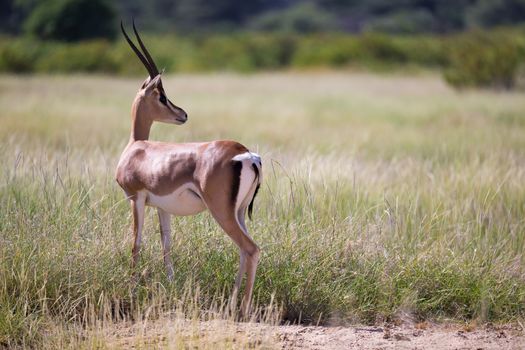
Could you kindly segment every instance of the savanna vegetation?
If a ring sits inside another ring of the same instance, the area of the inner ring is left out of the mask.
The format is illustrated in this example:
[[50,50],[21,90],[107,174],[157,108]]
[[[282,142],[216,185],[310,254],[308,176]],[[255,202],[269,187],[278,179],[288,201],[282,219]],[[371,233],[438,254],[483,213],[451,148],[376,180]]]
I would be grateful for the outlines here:
[[[525,167],[524,92],[456,91],[447,87],[435,73],[421,73],[412,77],[343,71],[318,73],[215,74],[166,76],[164,84],[169,96],[188,111],[190,120],[185,126],[155,125],[151,139],[170,141],[190,141],[226,138],[239,140],[263,156],[264,181],[249,228],[263,251],[255,287],[256,319],[272,323],[284,321],[327,324],[372,323],[405,318],[461,321],[522,322],[525,315]],[[137,79],[95,76],[2,76],[0,80],[0,346],[49,348],[112,347],[122,322],[167,322],[161,334],[149,332],[145,323],[136,344],[141,345],[152,336],[175,347],[192,342],[201,346],[254,347],[271,343],[271,338],[254,343],[222,324],[220,339],[208,340],[196,321],[234,318],[228,301],[238,262],[237,249],[207,213],[173,220],[175,281],[167,282],[162,261],[157,219],[153,210],[148,211],[140,267],[141,279],[137,285],[130,284],[131,217],[128,204],[114,180],[115,165],[128,137],[130,103],[140,83]]]
[[[525,150],[524,0],[378,0],[164,1],[117,0],[9,0],[0,2],[0,232],[0,348],[119,348],[162,346],[173,348],[272,348],[276,338],[265,326],[287,322],[329,325],[415,320],[522,324],[525,317]],[[129,206],[113,178],[117,160],[128,139],[130,104],[146,72],[119,34],[119,19],[129,28],[134,17],[160,69],[167,68],[163,84],[172,100],[189,112],[190,122],[181,127],[154,125],[151,139],[170,141],[236,139],[263,156],[264,181],[249,228],[263,251],[254,291],[256,306],[249,323],[237,323],[237,307],[229,299],[238,263],[237,249],[207,213],[173,220],[175,279],[169,284],[163,267],[157,218],[153,210],[148,210],[137,284],[130,281],[131,220]]]
[[[352,36],[346,34],[322,33],[308,35],[248,33],[181,37],[177,36],[153,36],[146,39],[160,66],[171,72],[228,71],[250,72],[264,70],[296,70],[351,67],[363,70],[389,71],[433,69],[442,71],[447,82],[458,88],[473,86],[510,89],[516,86],[523,77],[522,63],[525,57],[525,43],[523,31],[515,29],[490,31],[478,31],[447,36],[396,36],[374,33]],[[94,73],[107,73],[117,75],[132,75],[143,74],[143,68],[138,60],[130,60],[130,50],[124,40],[114,43],[104,40],[83,41],[75,43],[65,43],[54,41],[42,41],[26,38],[2,38],[0,42],[0,72],[29,73],[70,73],[75,72]]]
[[441,70],[446,82],[457,88],[476,87],[503,89],[514,88],[522,78],[525,47],[523,24],[525,17],[525,2],[521,0],[486,1],[482,0],[397,0],[393,1],[283,0],[262,1],[222,0],[213,2],[188,0],[166,1],[108,0],[6,0],[0,7],[0,72],[19,73],[48,73],[93,72],[120,75],[143,73],[139,63],[129,59],[129,49],[120,36],[118,25],[119,19],[129,26],[133,17],[148,35],[147,40],[162,66],[172,72],[229,71],[249,72],[267,70],[336,68],[349,67],[387,71],[409,68]]

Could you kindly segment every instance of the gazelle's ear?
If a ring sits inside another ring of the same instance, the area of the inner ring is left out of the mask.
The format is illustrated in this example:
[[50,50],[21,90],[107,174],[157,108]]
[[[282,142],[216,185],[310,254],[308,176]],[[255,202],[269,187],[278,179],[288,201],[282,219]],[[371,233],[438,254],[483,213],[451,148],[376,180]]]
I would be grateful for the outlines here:
[[153,91],[153,90],[161,85],[161,74],[158,74],[156,77],[148,81],[148,80],[145,81],[143,87],[146,93],[149,93]]
[[151,80],[152,79],[148,76],[144,81],[140,89],[142,90],[146,88],[146,87],[149,83]]

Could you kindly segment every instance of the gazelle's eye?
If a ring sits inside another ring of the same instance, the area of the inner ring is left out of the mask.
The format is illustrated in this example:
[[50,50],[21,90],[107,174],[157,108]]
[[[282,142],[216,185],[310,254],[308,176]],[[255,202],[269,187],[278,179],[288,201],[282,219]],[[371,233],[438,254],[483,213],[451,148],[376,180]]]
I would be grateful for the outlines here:
[[164,94],[160,94],[159,100],[162,104],[167,105],[167,99],[165,95]]

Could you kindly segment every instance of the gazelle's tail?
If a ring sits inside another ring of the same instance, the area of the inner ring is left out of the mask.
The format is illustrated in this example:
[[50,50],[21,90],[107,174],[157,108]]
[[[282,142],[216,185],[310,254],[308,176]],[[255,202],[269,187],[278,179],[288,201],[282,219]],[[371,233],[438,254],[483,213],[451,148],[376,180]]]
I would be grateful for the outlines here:
[[252,216],[253,206],[254,201],[259,189],[262,182],[262,162],[260,156],[256,154],[252,153],[254,161],[252,164],[252,168],[253,168],[256,175],[255,181],[257,181],[257,182],[254,194],[252,198],[248,207],[248,215],[250,219],[251,220],[252,220]]

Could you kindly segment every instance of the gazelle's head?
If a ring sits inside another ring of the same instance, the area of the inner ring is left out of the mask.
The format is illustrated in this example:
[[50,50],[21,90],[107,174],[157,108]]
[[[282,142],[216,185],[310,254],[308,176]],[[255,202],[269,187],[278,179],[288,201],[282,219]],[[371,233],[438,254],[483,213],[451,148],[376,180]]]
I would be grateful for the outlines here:
[[173,104],[167,97],[162,84],[161,76],[155,63],[145,46],[140,37],[133,21],[133,28],[135,35],[143,53],[136,47],[127,34],[121,21],[121,29],[126,39],[130,46],[146,68],[149,74],[148,78],[145,80],[137,94],[133,104],[134,118],[144,118],[143,122],[150,123],[154,121],[176,124],[180,125],[187,121],[187,114],[183,109]]

